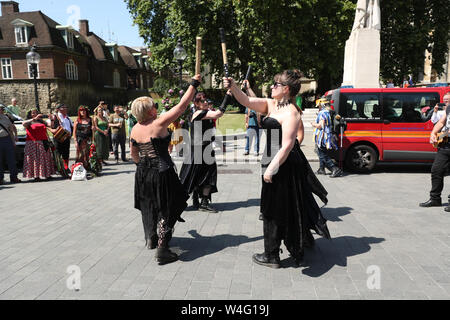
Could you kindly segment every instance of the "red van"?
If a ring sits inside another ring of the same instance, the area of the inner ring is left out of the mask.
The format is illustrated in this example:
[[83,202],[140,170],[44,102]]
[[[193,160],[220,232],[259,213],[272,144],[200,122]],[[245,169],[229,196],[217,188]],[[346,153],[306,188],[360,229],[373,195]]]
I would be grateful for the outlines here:
[[[432,162],[435,156],[436,150],[429,142],[430,133],[434,125],[421,112],[423,108],[429,106],[431,111],[437,103],[442,102],[444,94],[450,91],[450,87],[434,87],[432,88],[379,88],[367,89],[345,88],[330,90],[325,94],[336,112],[345,120],[347,126],[343,135],[341,156],[347,168],[353,171],[362,173],[369,172],[374,168],[377,161],[394,162]],[[335,158],[341,157],[337,154]]]

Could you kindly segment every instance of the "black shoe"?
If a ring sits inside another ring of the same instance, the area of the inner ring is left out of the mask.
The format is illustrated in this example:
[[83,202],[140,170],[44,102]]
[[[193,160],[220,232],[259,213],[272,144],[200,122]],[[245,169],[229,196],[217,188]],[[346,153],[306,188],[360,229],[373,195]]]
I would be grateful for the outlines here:
[[144,245],[148,248],[146,249],[152,250],[156,248],[157,246],[157,244],[158,240],[156,239],[146,239],[146,245]]
[[22,181],[16,177],[10,179],[10,183],[14,184],[15,183],[21,183]]
[[450,205],[448,205],[444,210],[444,211],[449,212],[450,212]]
[[338,167],[334,167],[332,170],[332,172],[330,176],[331,178],[340,177],[343,175],[343,171]]
[[200,203],[199,210],[201,211],[214,213],[218,213],[218,211],[214,208],[209,205],[209,201],[207,199],[203,199],[201,205]]
[[268,258],[266,254],[264,253],[260,254],[254,254],[252,258],[253,262],[258,263],[256,264],[262,265],[267,267],[276,268],[280,268],[280,258],[278,257]]
[[264,220],[263,216],[261,213],[259,216],[259,220],[262,221]]
[[430,199],[426,202],[422,203],[419,204],[420,207],[433,207],[442,206],[442,202],[441,199]]
[[242,155],[247,156],[249,155],[249,152],[247,151]]
[[159,265],[162,265],[177,261],[178,260],[178,256],[167,248],[157,248],[155,258]]
[[326,175],[326,172],[324,168],[319,168],[316,173],[316,174],[321,175]]

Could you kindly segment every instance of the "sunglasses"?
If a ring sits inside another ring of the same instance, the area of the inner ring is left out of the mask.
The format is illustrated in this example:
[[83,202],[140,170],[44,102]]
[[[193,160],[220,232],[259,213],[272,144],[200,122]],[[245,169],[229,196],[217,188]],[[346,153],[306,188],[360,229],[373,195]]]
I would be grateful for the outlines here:
[[279,86],[287,86],[284,84],[279,82],[275,82],[272,84],[272,88],[275,89]]

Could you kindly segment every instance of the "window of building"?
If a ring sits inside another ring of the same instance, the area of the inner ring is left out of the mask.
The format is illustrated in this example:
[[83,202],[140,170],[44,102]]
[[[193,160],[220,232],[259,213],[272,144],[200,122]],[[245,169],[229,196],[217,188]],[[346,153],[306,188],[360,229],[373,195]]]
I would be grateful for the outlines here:
[[69,49],[74,49],[74,35],[72,31],[70,26],[56,26],[57,29],[60,30],[62,36],[66,44]]
[[140,74],[140,89],[143,90],[144,89],[144,85],[143,76],[144,75]]
[[1,58],[1,62],[2,76],[3,79],[13,79],[12,66],[11,58]]
[[[32,65],[28,63],[27,62],[28,68],[28,75],[29,79],[33,79]],[[39,73],[39,65],[36,65],[37,70],[37,74],[36,78],[38,79],[40,78]]]
[[120,88],[120,74],[118,70],[114,70],[113,75],[113,86],[116,88]]
[[70,80],[78,80],[78,69],[76,65],[73,60],[70,59],[65,65],[66,73],[66,78]]
[[14,28],[16,29],[15,30],[16,44],[28,44],[28,27],[24,26],[18,26]]
[[72,32],[68,31],[67,34],[67,44],[69,48],[73,49],[74,47],[74,36]]

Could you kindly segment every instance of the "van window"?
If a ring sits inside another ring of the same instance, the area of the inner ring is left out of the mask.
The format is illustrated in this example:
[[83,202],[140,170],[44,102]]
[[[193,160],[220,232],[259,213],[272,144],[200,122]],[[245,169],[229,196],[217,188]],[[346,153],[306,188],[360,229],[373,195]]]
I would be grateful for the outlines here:
[[339,112],[342,116],[347,118],[362,119],[381,119],[381,112],[379,98],[379,93],[342,93],[340,100]]
[[394,122],[427,122],[427,117],[420,112],[423,107],[430,106],[431,109],[440,101],[438,93],[431,92],[417,93],[410,92],[412,93],[383,93],[383,115],[384,119]]

